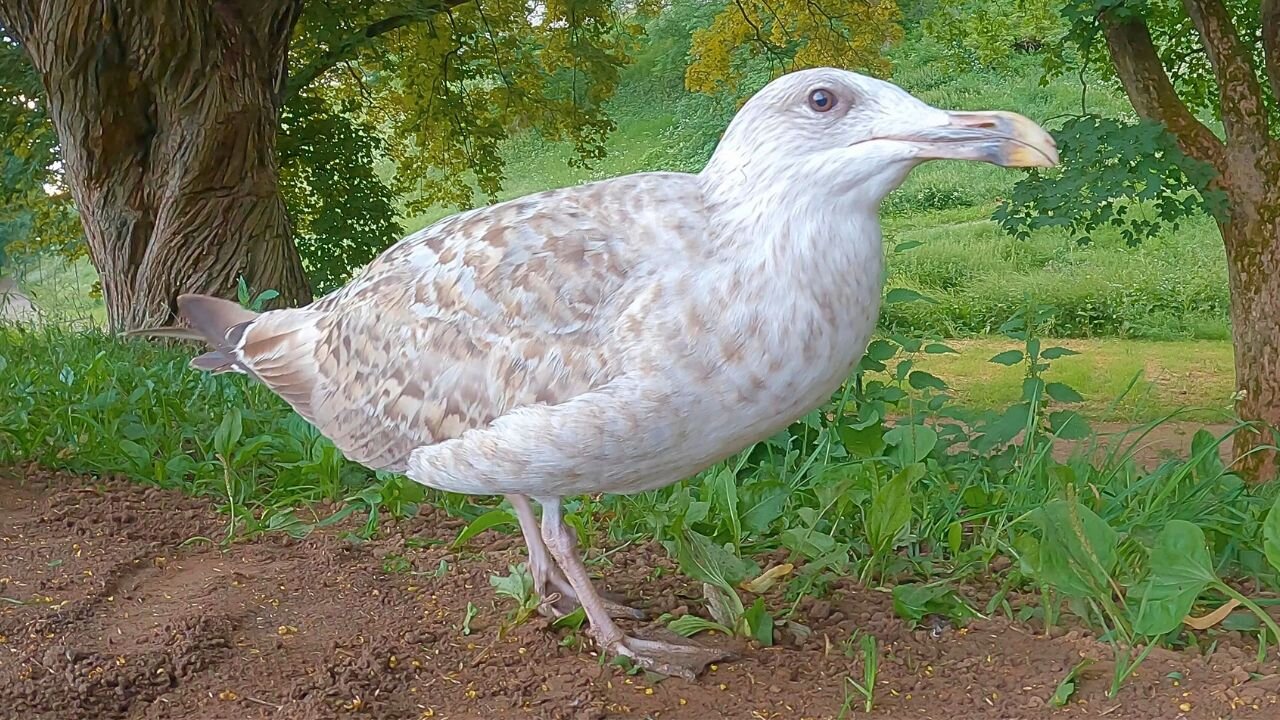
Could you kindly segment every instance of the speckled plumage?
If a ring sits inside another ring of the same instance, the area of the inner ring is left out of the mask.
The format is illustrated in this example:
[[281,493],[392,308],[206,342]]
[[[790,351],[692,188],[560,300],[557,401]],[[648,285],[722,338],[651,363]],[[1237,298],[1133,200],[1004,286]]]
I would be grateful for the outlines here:
[[[559,519],[559,498],[576,493],[634,493],[670,484],[774,433],[830,396],[864,350],[877,319],[883,272],[877,206],[913,166],[926,159],[948,157],[1015,165],[1048,164],[1056,159],[1049,137],[1020,115],[949,113],[930,107],[890,84],[839,70],[821,69],[788,74],[761,90],[736,116],[706,168],[699,174],[643,173],[528,196],[446,218],[392,246],[341,289],[307,307],[249,315],[206,298],[182,298],[183,313],[217,349],[196,362],[202,369],[247,371],[280,395],[351,458],[371,467],[399,471],[430,487],[465,493],[509,495],[520,514],[539,587],[578,593],[602,643],[641,660],[661,650],[623,636],[604,614]],[[545,508],[540,549],[531,511],[523,496],[536,497]],[[834,97],[834,107],[814,109],[815,87]],[[698,664],[676,660],[647,666],[681,669]]]

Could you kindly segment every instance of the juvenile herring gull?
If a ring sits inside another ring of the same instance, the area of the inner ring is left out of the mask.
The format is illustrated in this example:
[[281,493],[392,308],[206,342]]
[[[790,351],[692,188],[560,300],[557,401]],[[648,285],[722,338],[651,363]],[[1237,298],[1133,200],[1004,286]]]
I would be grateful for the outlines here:
[[[646,640],[624,634],[611,618],[635,612],[603,599],[594,587],[562,515],[561,500],[574,494],[643,492],[677,482],[773,434],[830,397],[864,351],[877,319],[882,292],[882,248],[877,206],[914,166],[931,159],[960,159],[1023,167],[1051,166],[1057,158],[1054,142],[1039,126],[1021,115],[1004,112],[947,112],[927,105],[893,84],[839,69],[823,68],[785,74],[754,95],[735,116],[706,167],[699,174],[641,173],[527,196],[445,218],[391,246],[344,287],[305,307],[254,314],[228,301],[190,294],[178,298],[179,313],[215,349],[192,360],[200,370],[245,372],[268,386],[352,459],[372,468],[401,472],[425,486],[458,493],[506,495],[519,517],[537,593],[559,599],[559,613],[580,602],[597,646],[653,671],[693,678],[719,651]],[[540,528],[529,498],[542,508]]]

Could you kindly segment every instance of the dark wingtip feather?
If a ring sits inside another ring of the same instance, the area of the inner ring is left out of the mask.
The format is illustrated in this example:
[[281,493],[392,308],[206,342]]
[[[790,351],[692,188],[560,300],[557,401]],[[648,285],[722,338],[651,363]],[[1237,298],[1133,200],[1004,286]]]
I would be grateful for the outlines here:
[[220,351],[212,351],[195,357],[190,362],[190,366],[194,369],[215,374],[230,372],[246,373],[237,363],[234,359]]
[[209,343],[219,350],[226,351],[231,348],[228,338],[228,332],[234,327],[248,323],[257,318],[258,314],[246,309],[231,301],[204,295],[184,294],[177,298],[179,313],[185,321],[202,334]]

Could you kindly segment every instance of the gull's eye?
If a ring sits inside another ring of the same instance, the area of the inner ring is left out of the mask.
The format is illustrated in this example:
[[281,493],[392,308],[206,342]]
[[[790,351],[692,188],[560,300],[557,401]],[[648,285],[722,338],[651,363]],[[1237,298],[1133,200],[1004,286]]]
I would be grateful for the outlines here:
[[819,88],[812,91],[808,97],[808,104],[810,108],[816,112],[823,113],[828,112],[836,106],[836,97],[834,93],[828,90]]

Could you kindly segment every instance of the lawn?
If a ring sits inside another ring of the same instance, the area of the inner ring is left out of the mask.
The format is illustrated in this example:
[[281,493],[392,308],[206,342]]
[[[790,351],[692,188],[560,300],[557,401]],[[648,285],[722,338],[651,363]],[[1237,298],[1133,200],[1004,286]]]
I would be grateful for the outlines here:
[[[1220,341],[1177,341],[1167,342],[1108,339],[1042,340],[1043,344],[1064,346],[1080,354],[1056,359],[1044,376],[1046,381],[1064,383],[1078,390],[1086,398],[1079,408],[1090,419],[1107,422],[1145,423],[1177,412],[1181,420],[1220,422],[1229,416],[1234,385],[1233,358],[1231,343]],[[1007,339],[984,338],[948,341],[958,354],[922,355],[917,366],[942,378],[952,388],[960,405],[976,409],[995,410],[1016,403],[1021,396],[1024,369],[1021,365],[1010,367],[990,362],[990,357],[1018,345]]]

